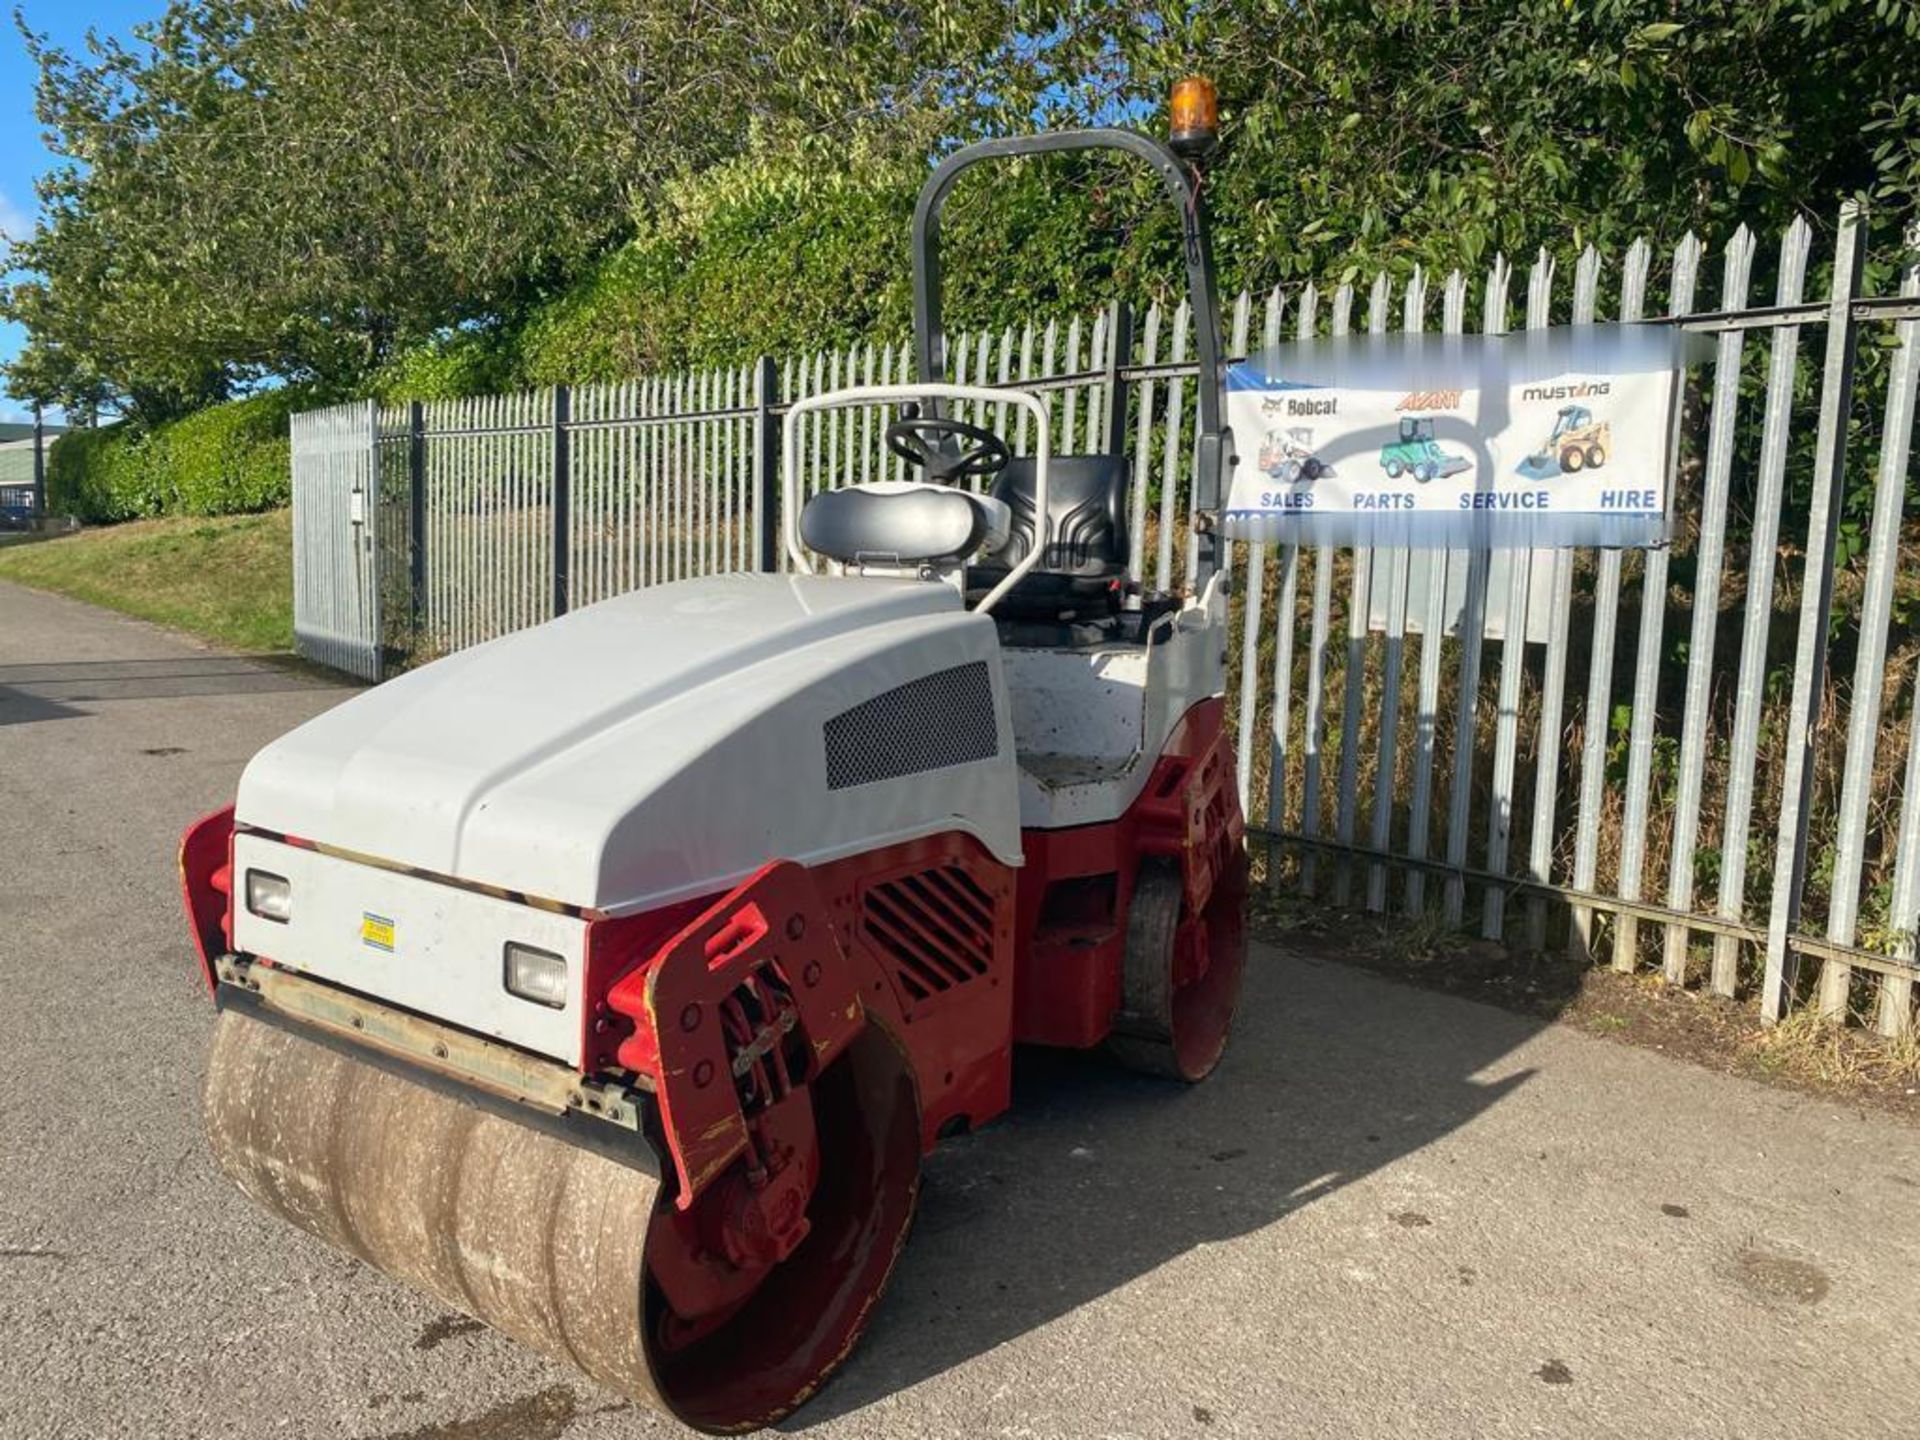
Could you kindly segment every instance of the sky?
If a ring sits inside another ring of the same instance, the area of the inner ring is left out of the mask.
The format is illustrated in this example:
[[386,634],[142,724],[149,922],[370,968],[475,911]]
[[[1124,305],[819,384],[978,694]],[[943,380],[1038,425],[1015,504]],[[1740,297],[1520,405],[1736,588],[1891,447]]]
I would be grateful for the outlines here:
[[[54,163],[46,150],[33,111],[36,72],[9,12],[0,31],[0,233],[12,236],[30,231],[37,206],[34,180]],[[125,40],[138,22],[158,17],[165,10],[165,0],[20,0],[28,26],[63,48],[80,51],[89,28]],[[16,355],[24,337],[17,327],[0,322],[0,364]],[[0,422],[30,418],[20,402],[0,389]]]

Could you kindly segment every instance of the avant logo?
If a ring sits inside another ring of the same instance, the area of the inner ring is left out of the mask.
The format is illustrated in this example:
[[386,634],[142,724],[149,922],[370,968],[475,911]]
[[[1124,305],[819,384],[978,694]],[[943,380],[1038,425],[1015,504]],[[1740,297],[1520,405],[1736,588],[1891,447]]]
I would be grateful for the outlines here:
[[1582,381],[1555,385],[1529,386],[1522,390],[1522,399],[1529,401],[1553,401],[1603,396],[1610,394],[1611,384],[1607,381]]

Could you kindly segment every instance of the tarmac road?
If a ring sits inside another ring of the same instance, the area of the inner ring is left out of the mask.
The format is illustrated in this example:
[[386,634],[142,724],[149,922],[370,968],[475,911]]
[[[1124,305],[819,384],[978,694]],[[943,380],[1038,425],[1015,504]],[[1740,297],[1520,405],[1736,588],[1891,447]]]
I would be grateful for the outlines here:
[[[1183,1093],[1082,1060],[1026,1057],[1013,1116],[931,1159],[917,1234],[867,1337],[844,1374],[784,1428],[820,1437],[1617,1436],[1913,1436],[1920,1433],[1920,1136],[1897,1121],[1757,1086],[1302,956],[1258,951],[1230,1059],[1210,1084]],[[584,1440],[680,1432],[252,1209],[213,1171],[197,1118],[210,1012],[177,913],[173,844],[187,820],[226,801],[254,748],[351,691],[207,650],[139,623],[0,583],[0,1437],[340,1436],[363,1440]]]

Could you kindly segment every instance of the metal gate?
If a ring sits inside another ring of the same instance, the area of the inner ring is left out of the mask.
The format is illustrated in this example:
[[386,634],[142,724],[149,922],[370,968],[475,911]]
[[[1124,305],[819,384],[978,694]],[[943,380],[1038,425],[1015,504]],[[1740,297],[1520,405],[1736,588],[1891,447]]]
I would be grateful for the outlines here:
[[302,656],[372,682],[382,678],[380,546],[376,535],[379,485],[376,407],[370,402],[356,402],[294,416],[291,426],[295,650]]

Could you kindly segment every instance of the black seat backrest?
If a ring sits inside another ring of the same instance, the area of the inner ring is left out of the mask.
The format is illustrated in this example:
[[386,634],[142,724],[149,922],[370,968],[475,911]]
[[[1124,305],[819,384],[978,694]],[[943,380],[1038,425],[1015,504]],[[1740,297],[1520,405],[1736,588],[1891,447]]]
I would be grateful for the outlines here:
[[[1110,593],[1115,580],[1125,573],[1128,559],[1127,466],[1123,457],[1112,455],[1053,456],[1048,467],[1048,508],[1052,521],[1052,536],[1040,561],[997,608],[1009,615],[1043,613],[1051,615],[1086,611],[1089,602]],[[1028,554],[1035,543],[1035,476],[1032,458],[1014,458],[993,481],[988,492],[1006,503],[1013,514],[1008,540],[970,570],[970,586],[993,585]]]

